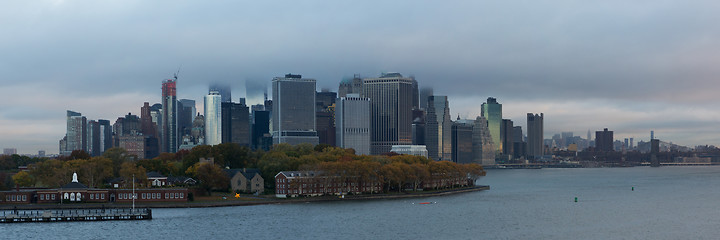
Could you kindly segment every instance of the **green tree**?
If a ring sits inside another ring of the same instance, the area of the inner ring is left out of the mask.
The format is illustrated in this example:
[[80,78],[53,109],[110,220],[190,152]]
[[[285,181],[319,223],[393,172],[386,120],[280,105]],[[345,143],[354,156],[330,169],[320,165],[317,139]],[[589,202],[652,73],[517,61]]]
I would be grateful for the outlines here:
[[146,186],[147,178],[146,174],[146,170],[143,166],[138,167],[135,163],[130,162],[126,162],[121,165],[120,171],[120,175],[125,181],[129,183],[127,187],[129,187],[132,183],[133,175],[135,179],[139,186]]
[[120,176],[120,170],[123,163],[128,162],[132,162],[137,160],[137,156],[132,155],[127,152],[124,148],[110,148],[103,153],[103,157],[107,158],[111,160],[113,165],[113,176]]
[[35,185],[35,180],[32,175],[25,171],[21,171],[12,176],[12,179],[14,183],[21,187],[30,187]]
[[90,159],[91,156],[86,152],[83,150],[73,150],[70,155],[69,158],[70,160],[81,159]]
[[222,169],[218,166],[214,164],[206,163],[198,163],[195,167],[195,175],[200,182],[201,185],[209,194],[211,190],[215,189],[220,190],[227,190],[229,187],[230,180]]

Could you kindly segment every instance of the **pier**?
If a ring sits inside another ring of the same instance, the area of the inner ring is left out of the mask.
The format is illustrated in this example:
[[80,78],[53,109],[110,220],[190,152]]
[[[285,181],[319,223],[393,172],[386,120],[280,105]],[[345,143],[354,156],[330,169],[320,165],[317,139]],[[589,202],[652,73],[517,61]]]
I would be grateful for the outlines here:
[[152,210],[148,208],[137,209],[125,208],[116,208],[106,209],[103,208],[99,209],[68,209],[46,210],[2,210],[2,216],[0,216],[0,223],[40,222],[55,222],[78,221],[99,221],[122,220],[148,220],[152,219]]

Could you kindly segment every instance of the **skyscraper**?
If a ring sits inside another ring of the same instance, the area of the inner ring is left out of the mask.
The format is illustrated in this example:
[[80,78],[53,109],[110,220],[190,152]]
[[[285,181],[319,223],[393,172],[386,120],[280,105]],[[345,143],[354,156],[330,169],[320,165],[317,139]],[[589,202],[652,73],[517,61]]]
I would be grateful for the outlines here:
[[264,108],[260,109],[259,108],[252,111],[252,143],[253,149],[259,149],[268,150],[272,144],[272,138],[269,131],[270,121],[271,116],[269,111],[264,110]]
[[527,157],[534,159],[538,159],[544,154],[543,137],[544,132],[543,125],[544,113],[537,114],[527,113]]
[[508,156],[513,156],[514,154],[513,149],[514,136],[513,125],[513,121],[509,119],[502,119],[501,126],[501,139],[503,147],[502,150],[502,154]]
[[221,103],[222,127],[222,142],[226,144],[230,142],[249,147],[251,138],[250,134],[249,109],[244,103],[223,102]]
[[361,79],[359,74],[355,74],[354,77],[350,78],[345,78],[340,82],[338,90],[338,98],[347,96],[347,94],[358,94],[362,95],[362,88],[363,80]]
[[474,121],[470,120],[462,120],[458,118],[452,125],[451,130],[451,139],[452,143],[451,158],[454,162],[461,163],[473,163],[473,133]]
[[364,97],[370,98],[371,135],[371,154],[375,155],[390,152],[392,145],[410,145],[412,142],[412,133],[413,79],[404,77],[398,73],[387,73],[378,78],[368,78],[363,80],[363,91]]
[[163,81],[162,86],[162,126],[161,130],[162,136],[162,144],[163,148],[162,152],[166,152],[173,153],[177,151],[179,144],[178,145],[179,140],[177,122],[177,114],[176,79],[168,79]]
[[488,165],[495,165],[495,155],[496,149],[495,145],[492,140],[488,127],[488,121],[484,117],[480,116],[475,119],[473,127],[473,137],[472,141],[473,149],[473,162],[487,166]]
[[523,158],[526,156],[526,144],[524,141],[524,137],[521,126],[513,126],[513,154],[514,158],[518,159]]
[[420,101],[419,105],[420,109],[427,109],[428,107],[427,102],[428,104],[428,98],[429,96],[433,96],[433,89],[431,88],[423,88],[419,90],[419,101]]
[[427,105],[428,117],[433,119],[427,119],[426,138],[426,144],[429,157],[435,160],[443,160],[452,161],[452,137],[451,133],[453,124],[452,123],[447,96],[429,96]]
[[484,102],[481,107],[481,115],[487,119],[488,123],[488,128],[494,144],[496,145],[496,151],[503,152],[503,143],[501,140],[502,109],[502,105],[498,103],[496,99],[490,96],[485,104]]
[[222,117],[221,96],[218,91],[211,90],[208,95],[205,96],[204,101],[204,110],[205,114],[204,118],[205,130],[205,144],[210,145],[217,145],[222,143]]
[[609,130],[605,127],[603,131],[596,131],[595,143],[596,145],[596,151],[609,152],[613,151],[613,131],[607,131]]
[[64,151],[59,154],[64,155],[69,155],[72,151],[76,150],[80,150],[87,151],[87,119],[80,113],[68,110],[67,111],[67,116],[66,121],[67,125],[66,136],[66,145]]
[[101,154],[100,149],[100,126],[98,122],[94,120],[90,120],[87,124],[87,139],[88,143],[87,144],[87,148],[85,151],[92,156],[98,156]]
[[177,116],[178,132],[180,137],[187,135],[190,135],[192,128],[192,123],[196,114],[196,104],[194,100],[186,99],[181,99],[178,101]]
[[345,97],[339,98],[336,108],[336,131],[337,147],[350,148],[354,149],[356,154],[370,154],[370,99],[361,97],[357,94],[349,94]]
[[209,88],[209,92],[214,91],[218,92],[218,93],[221,97],[221,101],[224,102],[230,102],[232,101],[231,92],[231,88],[229,85],[220,83],[212,83]]
[[302,143],[318,144],[319,140],[316,129],[316,113],[315,108],[316,102],[315,98],[316,86],[316,79],[305,79],[300,75],[286,74],[285,77],[275,77],[272,81],[273,94],[272,113],[273,118],[272,127],[273,144],[284,143],[295,145]]
[[113,146],[112,139],[112,129],[109,120],[100,119],[96,122],[98,122],[100,128],[99,131],[99,155],[103,155],[102,154]]
[[316,93],[316,130],[318,134],[320,144],[325,144],[335,146],[336,144],[335,110],[337,95],[337,93],[333,92],[323,89],[322,91]]

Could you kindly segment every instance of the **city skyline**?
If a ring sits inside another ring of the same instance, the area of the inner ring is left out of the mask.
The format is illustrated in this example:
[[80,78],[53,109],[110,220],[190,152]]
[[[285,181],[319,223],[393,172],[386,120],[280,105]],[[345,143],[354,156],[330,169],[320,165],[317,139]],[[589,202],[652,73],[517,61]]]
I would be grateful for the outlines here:
[[[1,30],[9,36],[0,47],[6,53],[0,60],[0,69],[3,73],[0,108],[0,148],[17,148],[20,154],[57,151],[57,140],[65,134],[65,110],[79,111],[89,119],[114,119],[128,112],[138,115],[143,102],[160,103],[160,81],[171,78],[180,66],[176,97],[201,102],[209,84],[217,81],[232,86],[234,99],[248,97],[248,105],[261,103],[263,88],[267,89],[272,78],[291,72],[316,78],[318,87],[336,91],[341,80],[359,73],[364,78],[376,77],[383,72],[397,72],[415,76],[420,87],[432,87],[437,95],[448,96],[452,116],[470,119],[480,115],[480,104],[488,97],[496,97],[503,105],[503,117],[525,128],[525,114],[530,112],[545,113],[544,138],[566,131],[581,133],[609,128],[618,139],[631,138],[648,142],[651,129],[662,140],[688,146],[720,144],[720,131],[716,127],[720,113],[713,104],[719,83],[713,79],[720,74],[714,65],[718,60],[714,50],[720,31],[707,24],[719,19],[712,11],[719,3],[708,1],[668,1],[661,4],[647,4],[616,1],[573,3],[554,1],[540,3],[480,2],[414,4],[408,1],[382,2],[349,3],[315,2],[275,4],[271,3],[190,3],[174,4],[125,1],[100,3],[49,1],[45,2],[5,2],[0,4]],[[389,22],[378,20],[394,16],[403,12],[403,19]],[[290,42],[284,41],[285,36],[300,36]],[[243,96],[246,86],[253,96]]]

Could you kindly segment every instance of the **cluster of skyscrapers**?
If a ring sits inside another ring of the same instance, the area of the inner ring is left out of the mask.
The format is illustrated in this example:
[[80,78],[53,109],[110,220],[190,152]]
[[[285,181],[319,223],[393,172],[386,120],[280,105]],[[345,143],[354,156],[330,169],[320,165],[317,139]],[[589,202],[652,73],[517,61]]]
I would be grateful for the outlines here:
[[212,85],[204,99],[204,114],[197,114],[194,100],[177,99],[177,78],[162,81],[162,102],[154,105],[144,102],[140,117],[129,113],[111,125],[109,120],[88,120],[79,113],[67,111],[67,134],[60,142],[60,153],[65,156],[74,150],[84,150],[94,156],[99,155],[111,147],[121,147],[141,158],[152,158],[163,152],[174,152],[200,145],[216,145],[222,143],[234,143],[256,149],[268,149],[274,144],[285,143],[293,145],[304,143],[329,145],[355,149],[357,154],[383,154],[398,149],[411,149],[432,159],[468,163],[494,164],[497,159],[537,158],[543,155],[543,114],[527,114],[527,139],[519,126],[513,126],[512,120],[502,118],[502,105],[491,97],[481,105],[481,115],[473,119],[452,119],[448,96],[434,95],[431,88],[420,89],[415,77],[406,77],[399,73],[384,73],[378,77],[362,78],[358,75],[341,81],[337,93],[326,90],[318,92],[315,79],[290,74],[272,79],[272,99],[268,101],[266,93],[263,104],[247,106],[244,97],[232,103],[229,86]]

